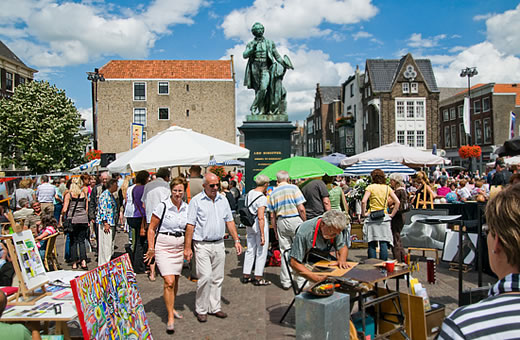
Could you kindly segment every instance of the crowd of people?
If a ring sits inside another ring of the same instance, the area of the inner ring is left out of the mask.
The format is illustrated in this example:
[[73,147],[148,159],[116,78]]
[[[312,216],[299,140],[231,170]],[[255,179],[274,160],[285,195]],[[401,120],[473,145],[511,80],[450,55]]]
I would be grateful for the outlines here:
[[[498,159],[492,172],[479,176],[462,171],[454,177],[439,167],[429,175],[421,170],[411,179],[395,173],[388,177],[379,169],[372,171],[358,205],[348,196],[360,179],[327,176],[291,181],[288,171],[278,171],[276,185],[270,188],[270,179],[262,174],[255,177],[255,188],[245,193],[241,174],[230,172],[222,179],[210,171],[202,175],[200,166],[192,166],[187,174],[171,179],[171,170],[162,167],[153,175],[144,170],[136,173],[134,178],[101,173],[98,177],[83,175],[68,180],[56,179],[51,185],[47,176],[42,176],[40,185],[33,191],[30,180],[22,180],[15,194],[16,207],[13,217],[33,233],[45,255],[44,239],[62,228],[66,236],[65,258],[74,268],[88,269],[87,247],[91,247],[97,254],[97,264],[102,265],[110,261],[114,253],[115,232],[123,230],[129,233],[131,259],[135,273],[147,273],[150,280],[155,282],[158,270],[163,280],[163,294],[167,316],[166,332],[173,333],[175,320],[184,318],[174,307],[181,273],[184,267],[189,266],[190,278],[197,283],[195,302],[195,316],[199,322],[206,322],[209,315],[219,318],[228,317],[221,307],[221,291],[224,279],[225,251],[224,239],[230,237],[239,256],[243,251],[236,224],[240,224],[238,200],[243,196],[245,208],[254,216],[254,223],[246,227],[246,246],[240,282],[264,287],[272,283],[263,277],[269,251],[278,248],[281,255],[280,286],[284,289],[302,286],[306,280],[314,282],[323,280],[324,276],[312,273],[306,265],[315,257],[326,257],[336,261],[340,268],[348,268],[348,252],[351,242],[350,228],[351,220],[363,221],[368,248],[367,258],[375,258],[379,247],[379,259],[386,260],[391,256],[401,262],[405,259],[400,237],[404,224],[403,214],[411,209],[424,192],[438,202],[463,202],[470,199],[490,201],[486,213],[489,223],[488,243],[492,270],[510,287],[497,286],[493,294],[502,297],[504,293],[518,292],[518,266],[516,253],[520,239],[520,219],[515,214],[520,213],[520,192],[516,186],[503,190],[505,186],[520,179],[514,168],[510,173],[502,159]],[[465,331],[459,323],[463,315],[472,315],[470,308],[449,316],[443,328],[443,337],[448,338]],[[0,265],[7,262],[4,249]],[[502,217],[504,209],[515,209]]]

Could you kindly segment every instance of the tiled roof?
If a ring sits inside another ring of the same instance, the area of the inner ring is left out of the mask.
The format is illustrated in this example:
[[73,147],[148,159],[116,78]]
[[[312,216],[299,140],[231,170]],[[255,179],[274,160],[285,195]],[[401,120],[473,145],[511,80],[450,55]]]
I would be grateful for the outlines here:
[[27,67],[20,58],[13,53],[1,40],[0,43],[0,56],[4,57],[13,61],[26,67]]
[[[367,59],[367,67],[373,91],[376,92],[390,92],[395,80],[401,69],[404,63],[405,56],[399,60],[381,59]],[[430,60],[426,59],[414,59],[430,91],[435,92],[439,92],[439,90],[435,78]]]
[[106,79],[232,79],[232,67],[231,60],[111,60],[98,71]]
[[520,84],[495,84],[494,89],[494,93],[515,93],[516,95],[515,105],[520,107]]
[[[470,87],[470,90],[476,89],[485,85],[488,85],[484,83],[479,83],[477,84],[476,84]],[[458,95],[467,93],[467,89],[464,89],[464,90],[457,93],[454,95]]]
[[334,100],[338,100],[340,99],[341,91],[341,86],[321,86],[319,87],[320,91],[323,105],[324,104],[329,104],[333,102]]

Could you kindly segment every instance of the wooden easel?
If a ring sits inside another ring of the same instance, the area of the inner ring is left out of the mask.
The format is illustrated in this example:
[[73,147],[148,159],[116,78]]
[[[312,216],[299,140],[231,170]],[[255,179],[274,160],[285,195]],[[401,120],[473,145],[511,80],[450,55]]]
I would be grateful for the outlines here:
[[433,203],[434,205],[433,199],[433,195],[429,192],[428,188],[429,188],[427,184],[423,182],[423,192],[418,194],[420,195],[418,196],[417,196],[415,209],[419,209],[420,204],[421,205],[421,209],[427,209],[427,205],[430,205],[430,209],[434,208]]
[[[51,294],[50,292],[46,292],[45,285],[48,281],[43,282],[37,286],[30,289],[29,290],[24,280],[18,260],[16,249],[11,236],[2,236],[0,239],[5,240],[16,276],[19,282],[19,288],[16,294],[8,298],[8,305],[33,305],[40,299]],[[10,212],[7,217],[11,223],[12,227],[15,232],[22,232],[22,227],[14,222],[14,218]],[[36,293],[35,291],[41,287],[42,292]]]

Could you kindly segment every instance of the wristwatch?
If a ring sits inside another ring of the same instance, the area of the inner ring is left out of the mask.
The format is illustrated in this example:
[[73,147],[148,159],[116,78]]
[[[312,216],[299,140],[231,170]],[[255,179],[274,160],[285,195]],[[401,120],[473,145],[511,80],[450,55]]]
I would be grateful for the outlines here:
[[240,243],[240,240],[238,239],[233,242],[237,243]]

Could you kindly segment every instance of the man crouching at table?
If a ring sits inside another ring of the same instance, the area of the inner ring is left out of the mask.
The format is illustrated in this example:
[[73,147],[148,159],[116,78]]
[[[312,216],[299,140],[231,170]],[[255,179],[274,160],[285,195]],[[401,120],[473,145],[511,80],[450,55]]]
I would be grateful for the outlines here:
[[294,239],[290,253],[290,265],[297,274],[304,277],[313,282],[319,282],[326,278],[326,276],[313,274],[306,266],[308,256],[312,253],[311,249],[314,249],[321,253],[327,254],[334,250],[336,251],[337,261],[330,265],[337,265],[342,269],[346,269],[350,267],[347,263],[348,249],[345,242],[345,238],[342,232],[347,227],[347,219],[344,212],[333,210],[329,210],[320,217],[313,218],[302,223],[298,229]]

